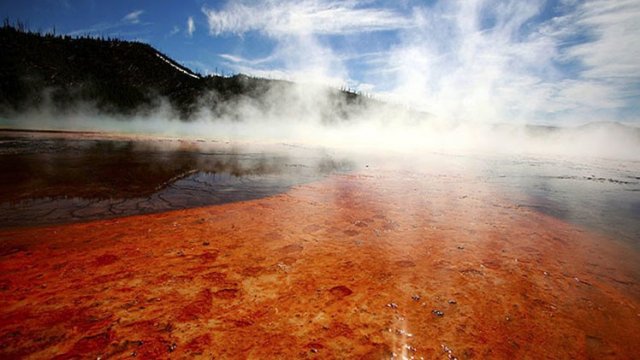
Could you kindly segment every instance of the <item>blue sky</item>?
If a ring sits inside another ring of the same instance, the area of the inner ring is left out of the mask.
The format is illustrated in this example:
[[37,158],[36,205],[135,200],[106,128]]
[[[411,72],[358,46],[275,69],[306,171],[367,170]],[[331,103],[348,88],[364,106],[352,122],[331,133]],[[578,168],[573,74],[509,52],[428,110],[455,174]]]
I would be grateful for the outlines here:
[[241,72],[261,76],[350,87],[390,101],[423,109],[444,118],[468,121],[502,121],[568,124],[615,120],[640,124],[640,26],[640,0],[542,1],[471,0],[467,1],[351,1],[315,0],[287,1],[277,0],[255,1],[65,1],[41,0],[37,1],[3,1],[0,5],[2,17],[24,20],[31,29],[76,35],[101,35],[147,42],[183,64],[203,74],[218,72],[233,73]]

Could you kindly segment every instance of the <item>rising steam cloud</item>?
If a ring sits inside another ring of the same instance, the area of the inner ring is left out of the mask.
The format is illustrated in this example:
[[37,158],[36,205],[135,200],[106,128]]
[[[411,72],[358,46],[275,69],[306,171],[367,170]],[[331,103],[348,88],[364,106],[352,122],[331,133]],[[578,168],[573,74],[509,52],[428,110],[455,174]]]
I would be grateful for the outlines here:
[[[639,120],[623,111],[638,100],[637,86],[640,79],[640,69],[636,60],[640,54],[640,46],[636,40],[640,34],[640,4],[636,1],[555,1],[504,1],[500,0],[456,1],[438,1],[431,5],[410,1],[393,9],[355,2],[315,1],[292,2],[271,0],[264,2],[229,2],[218,10],[203,8],[212,35],[259,32],[277,43],[270,56],[259,58],[244,58],[238,54],[228,54],[229,66],[240,72],[269,76],[282,76],[298,81],[319,81],[333,85],[344,82],[362,91],[373,92],[388,100],[418,108],[448,120],[492,122],[531,122],[553,124],[582,124],[590,121]],[[358,46],[359,41],[369,41],[371,32],[394,34],[377,36],[387,41],[379,46]],[[330,36],[339,34],[354,40],[347,47],[332,44]],[[357,81],[352,73],[364,68]]]
[[[260,99],[240,98],[225,104],[222,112],[212,113],[206,104],[217,99],[215,92],[205,96],[193,122],[177,122],[175,112],[165,101],[153,112],[128,119],[108,118],[95,112],[89,104],[72,114],[61,115],[41,110],[20,116],[20,121],[37,128],[54,116],[60,118],[53,126],[78,129],[127,131],[197,136],[228,140],[279,141],[364,149],[423,151],[480,151],[514,153],[537,153],[640,158],[640,136],[637,128],[621,126],[610,122],[637,123],[640,74],[640,44],[634,40],[640,37],[640,2],[629,0],[612,2],[601,0],[585,2],[565,1],[438,1],[428,6],[407,1],[393,8],[352,1],[309,1],[295,2],[270,0],[264,2],[230,1],[217,8],[202,7],[211,36],[243,36],[248,33],[256,33],[276,43],[271,53],[261,58],[246,57],[243,52],[219,55],[232,70],[252,75],[293,80],[298,85],[288,86],[275,85]],[[385,101],[371,101],[346,116],[339,111],[334,89],[345,85]],[[364,51],[358,43],[369,39],[371,33],[385,33],[386,44]],[[529,128],[530,124],[557,125],[569,129]],[[338,46],[331,38],[351,39]],[[596,125],[576,127],[591,122],[608,122]]]

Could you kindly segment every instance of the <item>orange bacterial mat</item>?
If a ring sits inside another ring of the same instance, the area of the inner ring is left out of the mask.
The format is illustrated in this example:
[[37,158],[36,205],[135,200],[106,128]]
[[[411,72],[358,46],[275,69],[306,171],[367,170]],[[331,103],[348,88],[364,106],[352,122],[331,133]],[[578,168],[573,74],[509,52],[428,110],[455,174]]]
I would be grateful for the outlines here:
[[495,189],[482,184],[407,173],[363,170],[293,187],[290,191],[260,199],[192,209],[46,227],[0,230],[0,358],[178,358],[233,359],[242,358],[318,358],[513,359],[640,358],[640,297],[638,251],[603,235],[514,204]]

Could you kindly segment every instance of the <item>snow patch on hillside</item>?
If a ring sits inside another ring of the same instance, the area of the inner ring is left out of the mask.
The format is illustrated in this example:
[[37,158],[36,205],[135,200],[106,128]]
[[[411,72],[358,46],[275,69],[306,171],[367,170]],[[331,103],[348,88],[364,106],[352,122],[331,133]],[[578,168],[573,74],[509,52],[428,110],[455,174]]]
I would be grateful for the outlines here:
[[199,79],[200,77],[187,71],[184,69],[176,65],[170,61],[168,59],[157,53],[156,52],[156,56],[174,68],[183,73],[194,78]]

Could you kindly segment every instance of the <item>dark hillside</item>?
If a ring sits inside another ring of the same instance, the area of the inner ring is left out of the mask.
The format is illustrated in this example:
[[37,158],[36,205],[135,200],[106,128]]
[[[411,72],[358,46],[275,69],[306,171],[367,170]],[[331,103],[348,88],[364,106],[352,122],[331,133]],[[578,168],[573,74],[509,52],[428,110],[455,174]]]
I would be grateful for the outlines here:
[[[42,106],[51,106],[60,111],[68,110],[80,103],[89,103],[104,113],[125,115],[150,109],[159,104],[160,98],[167,99],[182,119],[189,119],[198,106],[207,106],[215,111],[221,103],[240,97],[255,99],[258,103],[271,86],[294,86],[290,82],[255,78],[243,75],[228,77],[212,76],[202,77],[177,63],[147,44],[114,39],[76,38],[23,31],[6,24],[0,29],[0,116]],[[349,114],[348,108],[374,101],[350,92],[332,90],[338,114]]]
[[94,102],[99,109],[107,112],[128,113],[146,105],[152,105],[157,95],[167,96],[177,108],[182,108],[186,105],[186,100],[194,96],[204,86],[199,79],[178,70],[160,58],[158,52],[150,46],[142,43],[88,38],[73,38],[22,32],[6,25],[0,31],[0,100],[4,106],[19,110],[23,107],[36,105],[43,101],[44,90],[50,90],[49,96],[54,105],[63,108],[79,100]]

